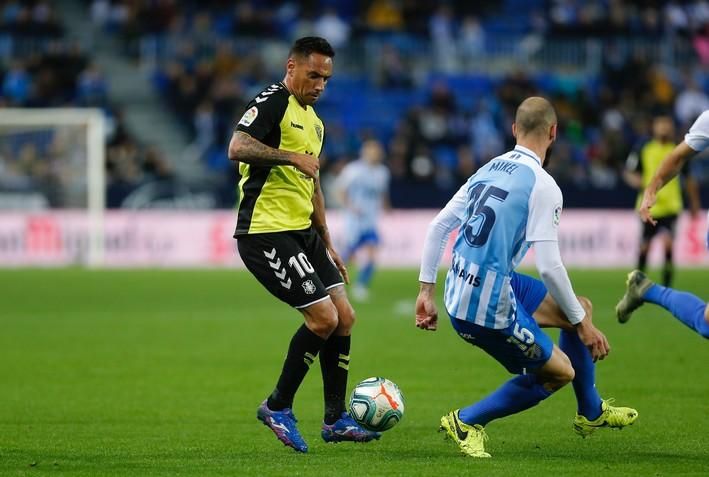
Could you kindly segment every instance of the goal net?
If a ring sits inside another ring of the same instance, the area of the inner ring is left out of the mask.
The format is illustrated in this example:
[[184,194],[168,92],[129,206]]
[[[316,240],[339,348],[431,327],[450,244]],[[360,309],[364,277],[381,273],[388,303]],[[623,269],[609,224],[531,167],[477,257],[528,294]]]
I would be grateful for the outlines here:
[[[0,251],[4,262],[13,265],[45,265],[73,263],[98,267],[103,262],[103,223],[105,203],[105,122],[103,113],[97,109],[61,108],[32,109],[18,108],[0,109],[0,219]],[[60,216],[75,224],[71,246],[67,244],[66,230],[58,228],[56,219]]]

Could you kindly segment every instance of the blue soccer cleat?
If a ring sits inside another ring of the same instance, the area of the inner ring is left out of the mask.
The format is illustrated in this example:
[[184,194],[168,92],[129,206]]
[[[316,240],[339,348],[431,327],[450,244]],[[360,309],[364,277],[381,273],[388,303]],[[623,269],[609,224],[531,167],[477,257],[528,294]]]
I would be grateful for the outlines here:
[[287,408],[281,411],[273,411],[268,408],[266,399],[264,400],[257,410],[257,418],[273,431],[277,438],[286,445],[299,452],[308,452],[308,446],[300,434],[296,425],[297,421],[291,409]]
[[377,432],[369,431],[360,426],[347,412],[343,412],[341,418],[331,425],[323,424],[321,434],[324,441],[329,443],[332,442],[336,443],[345,441],[362,442],[367,442],[380,439],[381,434]]

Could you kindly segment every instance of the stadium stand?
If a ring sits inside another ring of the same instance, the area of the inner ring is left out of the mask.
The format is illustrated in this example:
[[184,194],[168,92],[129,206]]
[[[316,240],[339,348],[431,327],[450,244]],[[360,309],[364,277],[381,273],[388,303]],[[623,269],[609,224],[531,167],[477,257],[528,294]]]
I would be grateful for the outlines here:
[[[373,135],[385,142],[393,178],[392,202],[395,207],[439,207],[464,178],[511,143],[509,126],[516,103],[527,94],[542,94],[553,100],[560,115],[560,135],[550,168],[563,186],[568,206],[627,207],[635,195],[622,182],[620,172],[629,152],[647,133],[650,116],[659,112],[673,112],[681,132],[709,103],[709,77],[702,67],[709,57],[709,9],[706,2],[585,2],[578,0],[507,0],[495,3],[451,1],[439,6],[412,1],[267,1],[83,0],[100,37],[112,39],[163,99],[162,107],[176,118],[191,147],[187,149],[204,172],[195,176],[222,177],[214,206],[233,207],[234,171],[225,154],[232,127],[257,87],[281,77],[283,56],[293,38],[307,34],[325,35],[338,47],[336,74],[317,108],[328,127],[323,174],[335,175],[355,155],[362,140]],[[132,139],[130,124],[121,124],[121,104],[107,104],[108,84],[88,57],[66,77],[50,75],[65,86],[54,89],[66,97],[48,100],[28,84],[43,84],[35,62],[19,61],[10,52],[40,43],[39,51],[52,52],[65,27],[47,2],[3,2],[3,26],[0,47],[4,57],[3,103],[28,105],[55,104],[99,105],[116,112],[118,138],[109,153],[109,205],[118,207],[139,184],[156,178],[189,183],[179,164],[190,159],[168,155]],[[13,27],[8,18],[37,18],[33,27]],[[700,181],[709,177],[699,161],[694,161]],[[63,50],[73,52],[76,47],[60,39]],[[411,193],[425,186],[427,194]],[[43,18],[48,27],[34,25]],[[29,36],[14,31],[37,31]]]

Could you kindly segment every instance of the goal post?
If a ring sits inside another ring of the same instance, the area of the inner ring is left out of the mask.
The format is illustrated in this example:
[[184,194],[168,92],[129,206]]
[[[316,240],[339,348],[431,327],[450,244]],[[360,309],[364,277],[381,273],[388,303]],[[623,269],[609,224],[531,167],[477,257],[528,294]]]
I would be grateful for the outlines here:
[[91,267],[100,267],[103,262],[104,240],[104,221],[106,182],[105,172],[106,162],[105,152],[106,128],[104,113],[99,108],[5,108],[0,110],[0,135],[47,129],[52,130],[68,127],[78,128],[82,132],[85,150],[85,180],[86,184],[85,199],[87,219],[87,231],[88,239],[85,263]]

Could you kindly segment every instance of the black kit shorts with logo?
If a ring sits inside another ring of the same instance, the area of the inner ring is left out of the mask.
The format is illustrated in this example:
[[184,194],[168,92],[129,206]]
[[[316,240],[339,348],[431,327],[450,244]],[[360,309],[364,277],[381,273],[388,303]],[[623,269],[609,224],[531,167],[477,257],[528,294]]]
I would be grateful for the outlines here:
[[328,290],[344,283],[341,275],[319,235],[311,227],[305,230],[237,235],[237,245],[239,253],[246,267],[269,292],[292,307],[300,309],[326,299],[329,295]]

